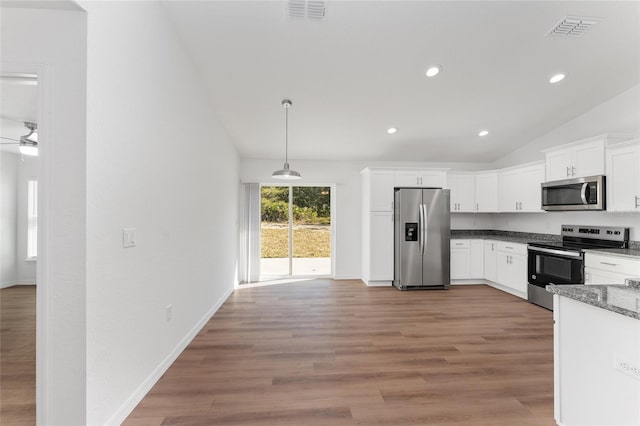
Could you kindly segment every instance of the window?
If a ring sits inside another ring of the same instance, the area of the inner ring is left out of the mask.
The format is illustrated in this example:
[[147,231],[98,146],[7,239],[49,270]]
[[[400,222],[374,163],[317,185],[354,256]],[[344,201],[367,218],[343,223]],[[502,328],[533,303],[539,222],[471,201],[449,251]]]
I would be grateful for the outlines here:
[[27,216],[27,258],[34,259],[37,257],[37,235],[38,211],[37,202],[38,198],[37,193],[37,180],[29,180],[28,183]]

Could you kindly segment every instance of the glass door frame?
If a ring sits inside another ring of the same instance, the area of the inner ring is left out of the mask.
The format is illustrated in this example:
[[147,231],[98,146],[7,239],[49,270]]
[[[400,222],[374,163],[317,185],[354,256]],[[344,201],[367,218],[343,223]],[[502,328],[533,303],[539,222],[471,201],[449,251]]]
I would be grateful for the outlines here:
[[[335,184],[317,183],[304,183],[299,184],[276,182],[260,182],[260,195],[263,187],[289,187],[288,200],[288,269],[289,273],[286,275],[269,275],[267,279],[308,278],[335,278],[335,254],[336,240],[335,233],[336,201]],[[293,275],[293,187],[326,187],[330,188],[330,269],[329,274],[312,276],[304,275]],[[264,278],[260,267],[259,275],[259,280],[263,282]],[[263,256],[260,255],[260,261]]]

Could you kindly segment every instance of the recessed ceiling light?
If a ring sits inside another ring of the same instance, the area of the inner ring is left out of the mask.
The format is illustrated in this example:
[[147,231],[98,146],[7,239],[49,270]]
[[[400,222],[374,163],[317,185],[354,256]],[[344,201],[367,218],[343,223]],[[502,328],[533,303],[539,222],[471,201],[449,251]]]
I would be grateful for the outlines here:
[[481,131],[477,134],[481,137],[487,136],[489,134],[488,130],[483,130]]
[[441,71],[441,67],[439,66],[431,66],[426,72],[426,76],[429,77],[433,77],[435,76]]
[[398,129],[394,127],[390,127],[392,128],[387,129],[387,133],[389,134],[393,134],[397,132],[398,130]]
[[566,76],[566,75],[562,73],[559,73],[554,75],[550,78],[549,82],[553,84],[562,81]]

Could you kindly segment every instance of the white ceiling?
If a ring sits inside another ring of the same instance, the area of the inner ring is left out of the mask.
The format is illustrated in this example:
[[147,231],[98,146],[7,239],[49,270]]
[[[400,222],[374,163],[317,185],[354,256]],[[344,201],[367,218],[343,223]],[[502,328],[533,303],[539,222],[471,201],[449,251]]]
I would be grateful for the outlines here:
[[[285,2],[174,1],[164,3],[205,82],[215,112],[245,158],[282,158],[284,148],[284,113],[279,103],[287,96],[294,102],[290,112],[290,157],[296,159],[341,159],[436,161],[492,161],[633,86],[640,83],[640,2],[541,2],[329,1],[324,23],[291,21],[285,19]],[[582,37],[569,39],[544,36],[565,15],[598,17],[603,20]],[[434,63],[443,65],[441,74],[431,80],[423,76],[427,67]],[[549,77],[560,70],[569,76],[556,86],[548,83]],[[487,128],[491,135],[479,139],[477,131]],[[385,130],[392,126],[400,128],[396,135],[388,135]]]
[[[8,81],[3,78],[0,82],[0,136],[19,140],[21,135],[22,137],[30,132],[24,125],[24,121],[34,122],[38,123],[38,88],[29,78],[26,85],[23,81]],[[6,152],[19,153],[19,145],[10,145],[11,141],[4,139],[0,139],[0,150]]]

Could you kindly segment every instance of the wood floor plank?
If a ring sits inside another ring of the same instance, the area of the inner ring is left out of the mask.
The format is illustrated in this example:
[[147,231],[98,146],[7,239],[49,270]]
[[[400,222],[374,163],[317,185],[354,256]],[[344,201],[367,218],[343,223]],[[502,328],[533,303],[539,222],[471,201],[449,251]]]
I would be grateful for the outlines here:
[[392,288],[368,288],[358,281],[311,280],[303,282],[242,289],[235,291],[126,421],[124,425],[328,425],[493,425],[553,425],[553,333],[552,313],[516,297],[484,285],[454,287],[447,291],[400,292]]
[[0,425],[35,425],[35,367],[36,301],[36,287],[31,285],[24,285],[0,289]]

